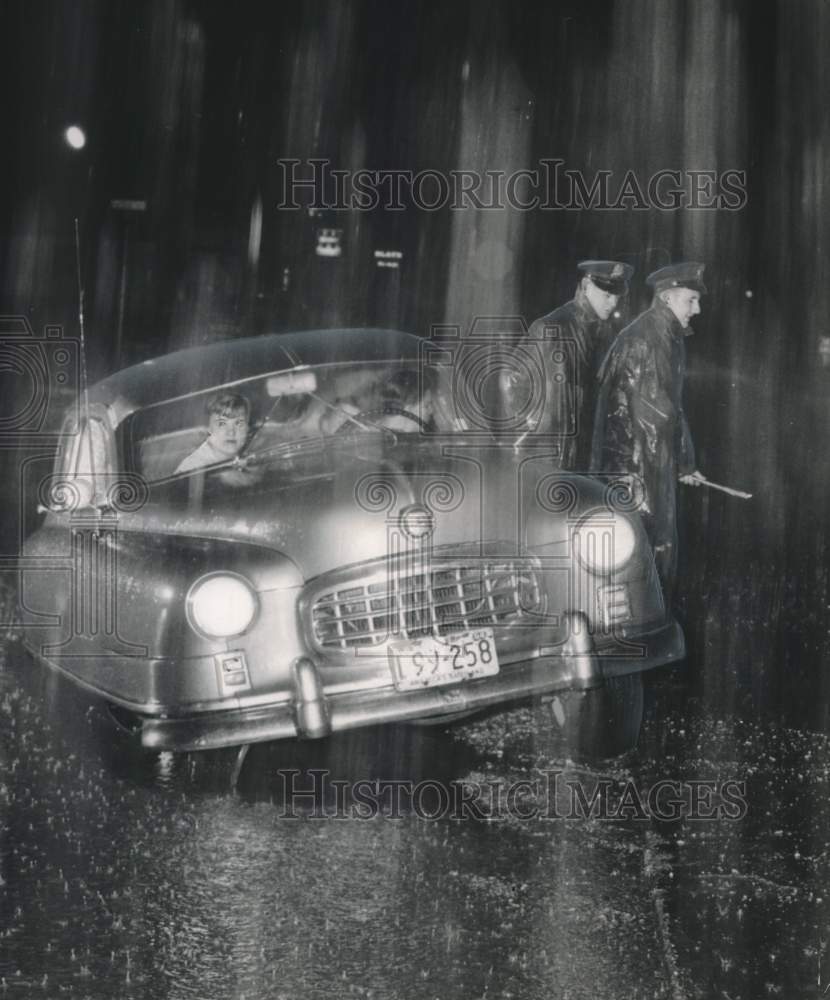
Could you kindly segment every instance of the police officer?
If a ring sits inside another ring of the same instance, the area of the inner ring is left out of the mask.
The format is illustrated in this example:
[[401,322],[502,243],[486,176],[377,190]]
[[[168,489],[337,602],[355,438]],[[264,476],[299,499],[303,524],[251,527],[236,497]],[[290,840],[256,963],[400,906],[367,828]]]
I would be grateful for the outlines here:
[[651,273],[646,280],[654,294],[652,305],[619,333],[601,367],[590,468],[600,472],[633,475],[635,488],[641,492],[640,510],[654,550],[656,564],[668,606],[673,590],[677,553],[675,492],[677,479],[698,486],[702,478],[695,468],[694,450],[683,407],[683,389],[686,362],[684,338],[692,333],[689,320],[700,311],[700,297],[706,290],[703,280],[704,264],[683,261]]
[[580,279],[573,299],[550,313],[535,320],[530,329],[530,339],[538,343],[544,364],[544,413],[536,432],[550,434],[556,439],[562,468],[568,470],[587,470],[590,455],[597,371],[614,337],[614,328],[609,321],[626,292],[634,269],[626,263],[604,260],[588,260],[578,263]]

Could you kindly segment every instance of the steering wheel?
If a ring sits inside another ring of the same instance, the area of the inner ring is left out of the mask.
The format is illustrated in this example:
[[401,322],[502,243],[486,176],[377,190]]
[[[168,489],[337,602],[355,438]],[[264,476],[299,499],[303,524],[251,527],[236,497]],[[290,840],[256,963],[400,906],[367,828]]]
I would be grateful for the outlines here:
[[353,415],[352,419],[346,421],[338,428],[337,433],[342,433],[349,430],[355,430],[356,426],[354,422],[363,420],[370,422],[380,417],[387,416],[398,416],[406,418],[416,423],[421,430],[428,431],[428,425],[420,416],[402,407],[392,404],[386,404],[381,406],[363,410]]

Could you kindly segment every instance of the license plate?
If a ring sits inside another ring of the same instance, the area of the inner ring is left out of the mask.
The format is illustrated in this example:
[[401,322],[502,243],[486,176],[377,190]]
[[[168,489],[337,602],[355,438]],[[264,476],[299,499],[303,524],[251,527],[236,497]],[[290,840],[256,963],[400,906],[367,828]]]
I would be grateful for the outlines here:
[[499,667],[493,631],[490,627],[446,635],[440,638],[429,637],[392,643],[387,651],[396,688],[401,691],[405,691],[460,682],[497,674]]

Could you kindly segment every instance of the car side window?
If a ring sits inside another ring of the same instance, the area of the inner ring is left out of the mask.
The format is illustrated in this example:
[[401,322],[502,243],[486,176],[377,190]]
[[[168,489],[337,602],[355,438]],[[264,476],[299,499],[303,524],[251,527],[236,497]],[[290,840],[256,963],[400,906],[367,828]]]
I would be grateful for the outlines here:
[[135,455],[137,470],[150,483],[174,474],[175,470],[183,459],[201,445],[208,437],[208,428],[206,424],[169,431],[144,437],[136,443]]

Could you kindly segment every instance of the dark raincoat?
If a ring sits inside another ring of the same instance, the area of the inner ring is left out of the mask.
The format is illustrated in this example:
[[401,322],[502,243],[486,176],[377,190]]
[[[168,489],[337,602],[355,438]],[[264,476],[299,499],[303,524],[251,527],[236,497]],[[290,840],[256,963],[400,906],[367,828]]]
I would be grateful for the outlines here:
[[620,332],[601,366],[591,460],[591,470],[606,473],[634,474],[641,482],[643,491],[640,508],[655,554],[655,560],[668,602],[673,591],[677,548],[675,491],[678,477],[695,470],[694,450],[683,408],[683,388],[685,373],[684,330],[668,306],[657,298],[652,306]]
[[537,432],[551,435],[558,443],[561,458],[559,464],[564,470],[587,471],[591,453],[592,432],[596,397],[596,378],[601,363],[613,339],[614,331],[610,323],[600,320],[581,288],[577,288],[575,298],[534,322],[530,329],[531,340],[538,345],[543,361],[545,384],[544,416]]

